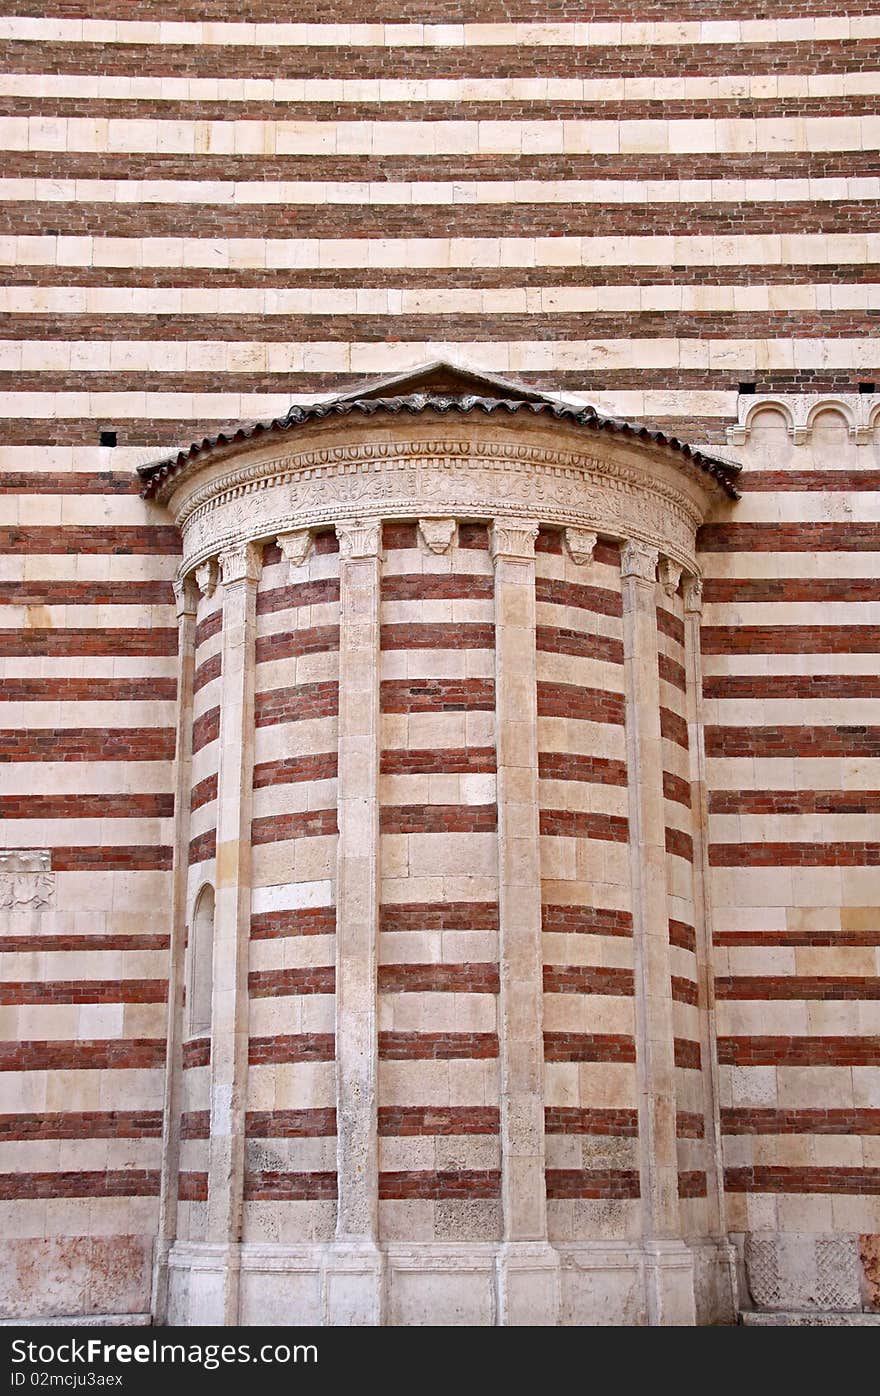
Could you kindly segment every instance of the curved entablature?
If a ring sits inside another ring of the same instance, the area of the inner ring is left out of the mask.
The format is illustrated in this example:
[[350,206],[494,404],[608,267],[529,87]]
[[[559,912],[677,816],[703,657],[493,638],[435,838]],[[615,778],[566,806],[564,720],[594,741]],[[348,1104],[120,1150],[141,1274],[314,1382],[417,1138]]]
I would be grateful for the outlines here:
[[472,520],[523,517],[612,539],[642,541],[689,572],[696,573],[695,533],[711,506],[737,498],[734,482],[739,467],[709,457],[665,435],[598,416],[592,408],[575,409],[510,384],[437,365],[403,379],[386,381],[331,402],[294,408],[282,419],[198,444],[168,461],[142,469],[145,495],[167,506],[182,530],[184,552],[181,575],[187,575],[229,548],[361,518],[451,518]]

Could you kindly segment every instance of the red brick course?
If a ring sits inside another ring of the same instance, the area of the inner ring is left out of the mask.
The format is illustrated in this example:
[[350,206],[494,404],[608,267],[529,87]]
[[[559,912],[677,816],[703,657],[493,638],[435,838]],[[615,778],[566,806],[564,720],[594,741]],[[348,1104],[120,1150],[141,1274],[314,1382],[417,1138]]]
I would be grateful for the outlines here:
[[379,1197],[383,1200],[427,1199],[432,1200],[457,1199],[495,1199],[500,1197],[501,1175],[499,1170],[458,1169],[460,1170],[383,1172],[379,1174]]
[[217,799],[218,791],[218,774],[213,774],[196,783],[191,789],[190,808],[193,811]]
[[633,971],[616,967],[590,966],[562,966],[545,964],[543,968],[543,989],[545,993],[570,993],[611,995],[632,997],[634,990]]
[[251,843],[255,846],[267,843],[311,837],[334,835],[338,834],[336,806],[330,809],[305,811],[292,814],[274,815],[253,819],[251,825]]
[[294,609],[307,606],[339,602],[340,586],[338,578],[324,578],[305,582],[266,589],[259,592],[257,597],[256,608],[257,615],[270,614],[281,610]]
[[536,601],[581,609],[592,613],[618,617],[622,617],[622,598],[620,593],[606,588],[539,576],[535,580],[535,591]]
[[538,761],[538,774],[541,779],[569,780],[593,784],[627,785],[626,762],[605,758],[567,753],[539,752]]
[[334,652],[339,649],[339,625],[304,627],[289,631],[257,636],[255,643],[255,663],[259,664],[283,659],[296,658],[306,655]]
[[332,905],[327,907],[309,908],[258,913],[252,915],[250,926],[250,939],[272,939],[296,935],[321,935],[334,934],[336,927],[336,909]]
[[470,711],[494,711],[495,705],[494,681],[490,679],[426,679],[383,680],[380,684],[380,706],[383,713]]
[[160,657],[174,656],[177,652],[177,627],[132,628],[112,627],[93,628],[66,626],[62,629],[35,627],[23,629],[8,628],[0,629],[0,657],[38,656],[55,657],[104,656],[125,657],[147,656]]
[[438,930],[445,931],[464,930],[481,930],[498,931],[498,904],[489,902],[441,902],[437,903],[416,903],[382,904],[379,914],[379,927],[381,933]]
[[730,1000],[777,1000],[828,1001],[851,1000],[864,1001],[880,999],[880,977],[864,976],[816,976],[794,975],[768,976],[715,977],[715,998]]
[[439,599],[477,599],[492,600],[494,593],[494,578],[461,573],[440,574],[417,573],[413,574],[389,574],[382,578],[382,601],[401,601]]
[[84,979],[65,981],[0,981],[0,1005],[45,1004],[75,1004],[108,1003],[112,1004],[165,1003],[167,996],[167,981],[163,979],[135,979],[95,980]]
[[880,653],[880,625],[773,625],[761,626],[733,625],[729,626],[704,626],[701,631],[701,648],[703,654],[721,655],[740,654],[805,654]]
[[610,909],[593,907],[546,904],[542,907],[542,928],[544,932],[590,934],[632,937],[632,917],[629,912]]
[[880,866],[880,842],[842,841],[833,843],[777,842],[730,844],[712,844],[709,848],[709,862],[714,866],[761,867]]
[[669,919],[668,924],[668,931],[670,944],[696,954],[696,933],[695,928],[679,920]]
[[703,1139],[705,1134],[705,1122],[703,1117],[699,1112],[677,1111],[676,1116],[676,1137],[682,1138]]
[[640,1181],[638,1170],[609,1169],[546,1169],[546,1190],[548,1199],[557,1200],[572,1198],[616,1199],[637,1199],[640,1195]]
[[480,1106],[468,1107],[439,1106],[380,1106],[378,1110],[378,1133],[383,1137],[470,1135],[497,1135],[500,1130],[500,1112],[497,1108]]
[[289,1063],[311,1061],[332,1061],[335,1057],[335,1044],[334,1035],[313,1033],[268,1037],[251,1037],[249,1044],[249,1064],[254,1065]]
[[193,693],[200,691],[206,684],[220,678],[222,667],[222,655],[219,651],[195,667],[193,677]]
[[485,805],[415,805],[383,806],[380,811],[380,831],[386,834],[408,834],[493,832],[497,827],[497,806],[493,803]]
[[680,777],[664,770],[663,775],[663,794],[666,799],[690,809],[692,804],[690,783]]
[[721,1108],[721,1126],[723,1134],[785,1134],[880,1135],[880,1109],[839,1108],[835,1109],[754,1108]]
[[705,552],[759,552],[876,551],[880,550],[880,535],[874,523],[727,523],[704,525],[697,533],[698,550]]
[[678,976],[672,975],[671,980],[671,993],[673,1000],[693,1006],[698,1006],[698,986],[694,981]]
[[707,1179],[704,1171],[694,1170],[695,1171],[680,1172],[678,1176],[678,1194],[680,1198],[701,1198],[707,1196]]
[[285,784],[331,779],[335,779],[338,772],[338,752],[333,751],[325,753],[310,753],[305,755],[258,763],[253,768],[253,790]]
[[170,793],[155,794],[95,795],[82,794],[66,795],[13,795],[0,797],[0,817],[7,819],[27,818],[32,819],[94,818],[98,819],[157,818],[171,818],[174,812],[174,796]]
[[677,1068],[700,1070],[701,1067],[701,1051],[699,1042],[686,1039],[674,1038],[674,1061]]
[[289,968],[277,970],[251,971],[248,976],[249,997],[260,998],[335,993],[335,966],[324,966],[301,968]]
[[197,1172],[188,1171],[178,1173],[178,1197],[180,1201],[195,1202],[206,1202],[208,1195],[208,1176],[206,1172]]
[[683,621],[676,615],[664,607],[657,605],[656,610],[656,619],[658,632],[668,638],[675,644],[683,648],[685,641],[685,629]]
[[498,994],[500,989],[498,964],[477,961],[464,963],[388,964],[380,965],[378,969],[378,988],[381,993],[437,992]]
[[829,726],[801,726],[791,725],[762,727],[706,726],[705,733],[707,755],[714,757],[803,757],[880,756],[880,726],[851,725]]
[[216,829],[212,829],[190,840],[188,855],[188,860],[190,867],[200,862],[208,861],[216,857]]
[[659,712],[661,736],[688,751],[689,746],[688,727],[686,720],[661,704]]
[[717,945],[792,946],[848,946],[869,947],[880,946],[880,915],[878,915],[878,927],[874,930],[845,931],[840,929],[819,931],[810,930],[782,931],[753,930],[717,931],[713,932],[713,943]]
[[336,1172],[264,1172],[246,1173],[244,1181],[244,1199],[247,1203],[260,1201],[329,1200],[335,1201],[337,1193]]
[[171,761],[174,755],[175,733],[173,728],[150,727],[130,728],[103,728],[14,729],[0,731],[0,761],[25,762],[45,761],[58,762],[110,761]]
[[493,649],[495,641],[494,624],[463,622],[445,623],[441,622],[421,623],[412,623],[384,624],[380,626],[380,646],[383,651],[427,649],[434,650]]
[[192,750],[194,754],[212,742],[218,740],[220,733],[220,709],[219,705],[208,710],[193,721],[192,728]]
[[182,1069],[187,1070],[209,1065],[211,1053],[210,1037],[195,1038],[183,1043],[182,1050]]
[[621,694],[574,684],[554,683],[539,680],[537,684],[537,708],[539,717],[561,717],[624,725],[625,699]]
[[0,1043],[0,1071],[141,1069],[163,1067],[165,1063],[166,1044],[164,1038],[132,1038],[117,1040],[80,1040],[74,1041],[56,1040],[40,1041],[36,1040]]
[[635,1063],[635,1043],[633,1037],[617,1034],[596,1034],[554,1031],[550,1032],[544,1031],[544,1061],[603,1062]]
[[158,1197],[160,1186],[160,1173],[155,1171],[132,1168],[100,1171],[61,1171],[0,1174],[0,1200],[5,1201],[73,1197]]
[[622,642],[612,637],[552,626],[538,625],[536,629],[536,648],[538,652],[560,653],[583,658],[590,658],[623,665],[623,649]]
[[811,674],[797,675],[776,674],[762,675],[704,676],[703,693],[706,698],[804,698],[809,699],[863,697],[880,697],[880,675],[829,675]]
[[718,1037],[718,1059],[720,1064],[728,1065],[829,1066],[880,1066],[880,1036],[827,1036],[818,1035],[809,1037],[787,1036]]
[[302,684],[297,686],[266,691],[255,695],[255,725],[259,727],[338,715],[339,687],[337,681]]
[[318,1107],[303,1109],[263,1111],[248,1111],[246,1115],[246,1138],[278,1138],[331,1137],[336,1135],[336,1111],[334,1107]]
[[494,773],[497,768],[495,747],[469,748],[436,748],[401,750],[383,750],[380,756],[380,774],[444,774],[467,773]]
[[666,827],[665,832],[665,847],[668,854],[679,857],[688,862],[693,862],[693,841],[689,834],[677,829]]
[[162,1138],[162,1111],[108,1111],[60,1112],[33,1114],[0,1114],[0,1140],[7,1141],[116,1138]]
[[626,842],[629,835],[628,821],[625,817],[577,811],[570,811],[555,809],[542,809],[540,813],[539,826],[541,835],[597,839],[619,842]]
[[[176,526],[155,524],[148,526],[16,526],[0,528],[0,554],[24,555],[57,554],[179,556],[181,549],[180,537]],[[89,442],[94,442],[95,424],[93,420],[90,425]],[[67,421],[63,434],[67,436]]]
[[565,1134],[634,1137],[638,1136],[638,1112],[634,1109],[616,1108],[601,1109],[597,1108],[546,1106],[544,1113],[545,1133],[550,1134]]
[[880,1195],[880,1168],[830,1167],[786,1167],[756,1166],[728,1168],[724,1170],[724,1185],[726,1190],[732,1192],[851,1194],[870,1196]]
[[379,1057],[386,1060],[423,1060],[486,1059],[497,1058],[499,1053],[498,1036],[494,1033],[464,1032],[442,1032],[422,1033],[402,1031],[381,1031],[379,1035]]

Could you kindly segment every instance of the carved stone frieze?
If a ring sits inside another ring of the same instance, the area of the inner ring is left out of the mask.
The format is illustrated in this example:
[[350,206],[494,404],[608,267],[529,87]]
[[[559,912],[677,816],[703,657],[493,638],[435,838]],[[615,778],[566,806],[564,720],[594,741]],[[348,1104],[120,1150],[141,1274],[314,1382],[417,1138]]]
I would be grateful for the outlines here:
[[50,904],[54,896],[55,886],[55,875],[51,866],[51,852],[47,850],[7,850],[0,853],[0,907],[15,910],[37,910]]
[[418,526],[420,536],[428,551],[435,554],[443,554],[447,552],[452,544],[455,537],[457,525],[455,520],[451,518],[420,518]]
[[640,461],[637,452],[609,450],[608,457],[545,445],[539,441],[433,438],[427,440],[355,441],[266,458],[232,458],[219,478],[189,481],[174,498],[171,508],[183,532],[185,573],[250,540],[302,536],[319,527],[360,525],[372,519],[416,518],[424,522],[420,535],[426,547],[439,549],[452,524],[461,519],[531,518],[566,529],[566,546],[573,558],[587,560],[596,536],[634,539],[651,547],[688,572],[695,570],[695,536],[714,488],[690,466]]

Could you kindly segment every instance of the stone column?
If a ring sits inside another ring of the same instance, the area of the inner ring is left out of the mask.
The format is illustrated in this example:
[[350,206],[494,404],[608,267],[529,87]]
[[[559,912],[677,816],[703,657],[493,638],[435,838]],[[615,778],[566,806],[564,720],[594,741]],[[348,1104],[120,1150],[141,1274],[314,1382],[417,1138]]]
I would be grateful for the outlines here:
[[642,1231],[648,1323],[661,1325],[694,1323],[693,1258],[681,1239],[678,1196],[674,1042],[668,930],[666,855],[656,609],[657,550],[632,540],[623,545],[621,554],[629,820],[629,840],[634,946],[636,1031]]
[[718,1245],[718,1276],[717,1313],[708,1316],[708,1321],[730,1319],[736,1308],[736,1274],[735,1253],[727,1237],[723,1197],[723,1166],[719,1106],[720,1101],[714,986],[712,970],[712,912],[708,855],[709,829],[704,734],[700,629],[703,597],[702,578],[690,575],[683,582],[685,633],[686,696],[689,743],[693,850],[693,899],[697,954],[697,975],[701,1055],[703,1067],[704,1117],[709,1234]]
[[378,1149],[377,1126],[378,1076],[377,991],[379,824],[378,785],[379,755],[379,637],[381,522],[337,524],[340,551],[340,610],[337,886],[336,964],[337,1187],[338,1199],[336,1241],[326,1274],[325,1311],[329,1323],[348,1326],[381,1323],[383,1303],[383,1267],[378,1245]]
[[544,1325],[558,1322],[558,1255],[548,1243],[544,1141],[543,964],[542,958],[536,670],[535,521],[501,521],[493,523],[490,547],[495,569],[495,666],[500,938],[499,943],[500,989],[499,1012],[503,1244],[498,1263],[498,1322],[509,1325]]
[[186,940],[187,882],[189,860],[192,741],[192,718],[197,592],[193,578],[186,578],[173,582],[178,628],[176,742],[175,746],[173,864],[171,882],[168,1026],[162,1136],[163,1144],[158,1227],[153,1276],[152,1315],[157,1323],[165,1322],[168,1299],[168,1255],[177,1233],[177,1214],[181,1104],[182,1100],[181,1057]]
[[221,696],[210,1081],[210,1141],[206,1244],[216,1260],[216,1271],[209,1270],[211,1254],[205,1254],[205,1269],[201,1271],[203,1312],[192,1314],[192,1322],[233,1325],[238,1323],[238,1280],[244,1181],[244,1121],[248,1057],[248,961],[251,900],[251,824],[254,727],[254,663],[257,585],[261,568],[261,548],[249,542],[219,554],[223,595]]

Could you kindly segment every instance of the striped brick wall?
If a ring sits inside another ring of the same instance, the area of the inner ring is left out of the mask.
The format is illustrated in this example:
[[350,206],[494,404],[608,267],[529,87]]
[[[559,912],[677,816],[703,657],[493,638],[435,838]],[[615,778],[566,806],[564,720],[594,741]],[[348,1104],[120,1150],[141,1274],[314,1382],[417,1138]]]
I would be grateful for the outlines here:
[[294,1242],[332,1238],[336,1203],[334,1028],[339,647],[339,554],[334,531],[318,534],[303,564],[284,560],[277,547],[266,548],[257,599],[256,679],[252,841],[253,877],[249,987],[249,1053],[243,1236],[246,1240]]
[[[875,1233],[880,1229],[880,1178],[875,1122],[880,1101],[880,1018],[877,1013],[880,913],[875,848],[878,803],[877,656],[878,538],[873,480],[875,448],[853,442],[840,415],[820,416],[807,443],[793,446],[780,414],[767,409],[745,447],[744,499],[737,509],[739,551],[727,551],[723,528],[707,530],[702,557],[705,573],[702,647],[709,782],[711,880],[727,1215],[731,1230]],[[761,486],[772,462],[773,494]]]
[[546,1146],[548,1213],[551,1237],[562,1239],[626,1238],[639,1233],[639,1180],[633,973],[621,591],[619,549],[599,544],[590,562],[574,562],[564,550],[561,532],[543,529],[536,545],[536,626],[545,1010]]
[[414,522],[384,525],[381,614],[380,917],[378,988],[379,1054],[379,1185],[381,1234],[388,1240],[496,1240],[500,1235],[497,810],[495,732],[493,572],[486,526],[450,524],[450,543],[443,553],[429,551]]

